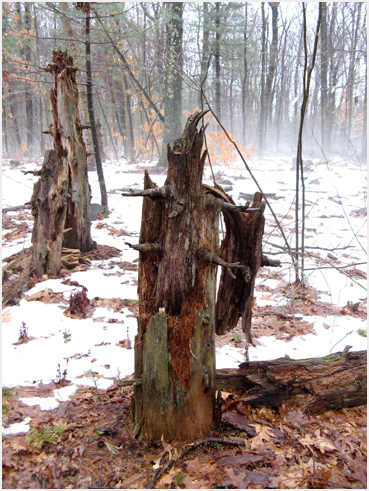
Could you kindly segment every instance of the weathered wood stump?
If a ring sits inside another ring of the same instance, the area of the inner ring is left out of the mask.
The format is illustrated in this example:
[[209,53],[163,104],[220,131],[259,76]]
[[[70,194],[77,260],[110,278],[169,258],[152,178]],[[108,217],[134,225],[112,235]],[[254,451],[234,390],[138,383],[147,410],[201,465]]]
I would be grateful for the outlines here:
[[[172,150],[168,145],[168,172],[165,185],[158,189],[146,171],[143,191],[121,194],[125,196],[144,196],[140,240],[138,245],[130,246],[140,251],[139,284],[139,326],[135,344],[135,379],[141,382],[136,384],[132,411],[135,435],[147,439],[165,438],[188,439],[206,435],[213,425],[215,381],[215,349],[216,303],[216,280],[217,266],[222,265],[224,276],[232,279],[230,295],[226,290],[228,283],[224,279],[218,298],[222,312],[232,310],[232,315],[224,318],[223,329],[234,327],[240,315],[244,315],[247,335],[251,326],[251,310],[255,277],[262,260],[261,243],[264,221],[263,216],[264,206],[255,194],[254,207],[236,206],[220,186],[211,187],[201,184],[206,153],[202,151],[204,130],[197,131],[197,124],[206,112],[197,112],[188,119],[182,138],[176,141]],[[221,211],[226,215],[227,233],[219,253],[219,215]]]
[[188,119],[182,138],[175,142],[173,150],[168,146],[168,175],[163,189],[156,187],[146,172],[145,179],[145,191],[135,194],[149,196],[144,198],[140,240],[140,244],[134,247],[140,251],[139,283],[140,317],[138,334],[135,341],[135,376],[143,382],[135,388],[133,408],[134,434],[145,439],[190,439],[207,434],[213,425],[215,368],[215,307],[216,265],[207,259],[218,252],[219,213],[223,202],[213,194],[203,194],[202,177],[206,153],[202,153],[203,139],[203,130],[198,131],[196,127],[204,113],[197,113]]
[[319,413],[324,411],[366,404],[367,400],[367,351],[351,352],[347,350],[322,357],[300,360],[285,358],[269,361],[257,361],[240,364],[239,369],[224,369],[216,371],[216,388],[220,390],[230,390],[247,392],[246,396],[241,398],[241,402],[256,407],[279,407],[283,403],[293,406],[300,406],[306,413]]
[[35,184],[31,202],[32,213],[34,217],[34,225],[32,237],[34,260],[36,274],[40,276],[48,271],[54,275],[58,273],[60,267],[62,247],[78,249],[82,252],[91,250],[93,243],[91,238],[89,210],[90,202],[90,189],[87,176],[87,162],[86,147],[82,137],[82,128],[79,116],[79,98],[75,75],[77,69],[73,65],[73,60],[64,51],[53,52],[52,62],[44,70],[52,74],[54,79],[54,84],[50,92],[50,104],[52,116],[52,123],[50,128],[53,141],[54,149],[46,152],[43,165],[40,174],[40,180]]

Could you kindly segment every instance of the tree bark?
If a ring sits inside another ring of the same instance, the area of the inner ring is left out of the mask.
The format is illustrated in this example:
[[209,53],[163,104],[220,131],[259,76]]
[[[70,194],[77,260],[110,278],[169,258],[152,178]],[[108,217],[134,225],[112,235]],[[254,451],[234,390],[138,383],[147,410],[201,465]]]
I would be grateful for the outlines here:
[[129,151],[127,152],[130,163],[134,164],[135,162],[134,140],[134,136],[132,116],[132,106],[131,97],[128,91],[128,84],[127,77],[125,73],[123,73],[122,78],[122,83],[123,109],[122,107],[123,115],[123,119],[125,122],[125,131],[126,129],[125,137],[126,141],[124,143],[125,148]]
[[244,403],[256,407],[279,407],[283,403],[296,406],[301,406],[306,413],[319,413],[325,411],[366,404],[367,400],[367,351],[362,351],[349,353],[347,346],[344,351],[318,358],[299,360],[293,360],[286,357],[271,361],[258,361],[242,363],[238,369],[224,369],[216,371],[216,390],[248,391],[246,395],[239,398]]
[[244,45],[243,50],[243,66],[242,89],[242,139],[243,145],[246,145],[246,130],[247,126],[246,121],[246,109],[247,93],[246,91],[248,83],[248,73],[247,50],[247,35],[248,13],[248,6],[245,2],[245,21],[243,33],[243,41]]
[[167,158],[167,145],[173,146],[175,140],[180,137],[182,130],[182,75],[180,71],[183,64],[182,48],[183,26],[183,4],[179,2],[168,2],[166,5],[168,20],[166,27],[166,59],[165,94],[165,100],[164,104],[165,110],[165,120],[161,154],[157,165],[167,167],[168,163]]
[[[265,91],[263,99],[262,97],[259,130],[259,148],[258,152],[261,159],[262,158],[264,149],[267,125],[269,107],[270,107],[272,101],[271,97],[273,80],[278,61],[277,59],[278,41],[278,14],[279,2],[268,2],[272,10],[272,40],[270,49],[269,66],[265,84]],[[263,29],[265,20],[263,16]]]
[[[95,121],[93,104],[92,81],[91,56],[90,31],[90,2],[84,2],[82,9],[86,15],[85,31],[86,39],[86,62],[87,84],[86,90],[87,92],[87,102],[89,118],[91,129],[95,160],[101,196],[101,206],[108,208],[108,200],[101,159],[99,148],[97,131]],[[77,8],[79,8],[80,3],[77,3]]]
[[215,20],[215,34],[214,57],[215,79],[215,109],[218,119],[222,120],[221,113],[221,78],[220,74],[221,70],[220,65],[220,39],[221,35],[220,30],[220,2],[215,2],[215,12],[214,16]]
[[[210,54],[210,30],[209,7],[209,2],[204,2],[202,7],[203,11],[203,28],[202,33],[203,37],[202,42],[201,65],[200,80],[200,85],[203,91],[205,91],[205,84],[208,70],[209,66]],[[203,108],[202,91],[200,90],[198,97],[198,104],[200,108]]]
[[320,106],[321,114],[321,140],[322,148],[325,149],[326,147],[327,117],[327,87],[328,65],[328,44],[327,21],[327,13],[328,5],[324,2],[322,2],[321,15],[321,44],[320,42],[321,50],[321,102]]
[[[34,119],[33,96],[33,91],[31,86],[29,82],[26,82],[25,87],[25,96],[26,116],[27,138],[27,151],[28,155],[32,155],[34,151]],[[31,38],[26,35],[24,50],[25,59],[26,63],[26,70],[29,70],[32,64],[31,53]],[[29,33],[32,31],[31,18],[31,3],[24,3],[25,15],[25,24],[26,28]]]
[[255,282],[256,276],[262,260],[262,239],[265,220],[263,214],[265,207],[265,203],[261,204],[261,194],[256,192],[251,208],[261,208],[258,212],[251,214],[224,209],[223,213],[226,229],[226,234],[221,246],[220,257],[229,263],[239,263],[242,267],[235,270],[234,274],[231,274],[228,268],[223,268],[221,275],[216,306],[216,333],[221,335],[236,326],[239,319],[242,315],[242,328],[248,342],[252,341],[250,335]]
[[213,426],[215,367],[215,315],[216,265],[207,259],[207,254],[217,254],[218,246],[219,211],[222,207],[222,200],[210,193],[203,193],[202,178],[206,152],[202,153],[203,129],[197,131],[196,127],[204,112],[190,116],[181,139],[176,140],[172,150],[168,145],[168,173],[164,188],[157,188],[146,172],[145,187],[150,197],[144,197],[139,249],[140,253],[139,282],[139,328],[135,343],[135,378],[142,379],[142,384],[136,386],[132,411],[135,435],[145,439],[191,439],[206,435]]
[[91,250],[93,243],[91,238],[89,213],[90,203],[90,191],[87,175],[86,148],[82,136],[82,129],[79,118],[78,101],[78,90],[75,78],[76,70],[73,66],[73,60],[64,52],[53,52],[53,61],[44,70],[53,74],[54,85],[50,92],[50,102],[53,122],[51,128],[54,150],[46,152],[43,166],[40,172],[41,178],[35,185],[31,201],[32,214],[34,215],[34,226],[32,236],[33,252],[36,274],[40,276],[49,271],[54,275],[58,273],[60,266],[62,246],[85,252]]

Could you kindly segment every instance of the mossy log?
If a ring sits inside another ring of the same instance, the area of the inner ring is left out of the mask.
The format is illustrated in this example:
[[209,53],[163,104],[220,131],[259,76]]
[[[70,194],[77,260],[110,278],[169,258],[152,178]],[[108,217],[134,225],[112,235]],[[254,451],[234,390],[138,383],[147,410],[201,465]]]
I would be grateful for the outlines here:
[[76,69],[73,65],[73,59],[64,52],[58,51],[53,53],[52,62],[44,70],[53,75],[54,83],[50,91],[50,105],[52,117],[51,132],[54,149],[46,152],[43,165],[40,174],[40,180],[35,184],[31,202],[31,207],[34,218],[34,225],[32,237],[35,269],[37,276],[49,272],[54,275],[58,273],[61,263],[62,247],[77,249],[85,253],[93,248],[90,230],[90,189],[87,176],[87,159],[86,148],[82,135],[82,127],[79,116],[79,97],[76,79]]
[[300,406],[305,413],[320,413],[324,411],[366,404],[367,400],[367,351],[349,352],[347,347],[344,351],[317,358],[298,360],[283,358],[270,361],[257,361],[242,363],[238,369],[222,369],[216,371],[216,390],[241,391],[248,393],[239,400],[254,407],[279,407],[283,403],[293,406]]

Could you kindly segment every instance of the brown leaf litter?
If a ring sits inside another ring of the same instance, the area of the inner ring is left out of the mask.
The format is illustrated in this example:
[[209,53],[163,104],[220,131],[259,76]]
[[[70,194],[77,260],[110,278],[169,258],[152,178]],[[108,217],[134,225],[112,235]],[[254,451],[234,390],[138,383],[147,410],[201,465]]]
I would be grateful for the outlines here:
[[52,387],[22,388],[7,401],[9,409],[3,424],[22,420],[27,415],[33,418],[29,426],[37,430],[61,428],[53,443],[44,443],[38,449],[29,443],[27,434],[3,435],[3,488],[33,489],[142,488],[149,486],[162,489],[261,488],[353,488],[366,489],[366,406],[326,412],[320,415],[305,415],[302,410],[282,406],[278,411],[267,408],[255,409],[236,399],[241,395],[228,395],[223,404],[222,420],[205,440],[189,442],[144,442],[135,440],[130,433],[131,424],[129,418],[132,389],[114,384],[106,390],[85,387],[79,388],[75,395],[52,411],[41,411],[39,406],[28,407],[19,401],[19,397],[39,395],[45,397],[50,396]]

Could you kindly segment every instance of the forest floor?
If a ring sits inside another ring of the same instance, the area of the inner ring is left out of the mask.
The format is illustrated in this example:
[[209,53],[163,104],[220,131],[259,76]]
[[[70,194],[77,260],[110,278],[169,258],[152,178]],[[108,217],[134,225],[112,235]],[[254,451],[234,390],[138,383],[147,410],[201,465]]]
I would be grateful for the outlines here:
[[[141,488],[154,485],[159,488],[366,488],[366,407],[350,408],[310,416],[295,408],[252,409],[240,403],[243,395],[223,393],[222,416],[208,439],[194,442],[140,442],[131,437],[129,415],[132,388],[120,386],[120,381],[133,373],[133,340],[136,332],[138,255],[125,242],[138,243],[142,198],[120,197],[122,190],[142,187],[144,167],[151,167],[152,179],[162,186],[166,173],[144,163],[135,166],[111,161],[104,168],[109,198],[110,217],[98,216],[92,227],[92,235],[99,247],[84,257],[84,261],[72,270],[63,269],[58,278],[45,277],[40,281],[35,278],[28,291],[21,292],[18,303],[3,307],[2,351],[3,409],[3,488]],[[366,170],[355,163],[338,160],[330,163],[314,161],[306,179],[308,213],[306,244],[310,251],[306,264],[309,286],[304,292],[294,289],[292,268],[270,214],[267,210],[263,253],[282,260],[282,269],[261,268],[256,286],[252,334],[255,346],[249,348],[249,361],[274,359],[287,355],[294,359],[325,355],[351,346],[353,351],[366,349]],[[289,159],[266,159],[251,165],[265,193],[275,193],[270,201],[289,239],[294,234],[293,173]],[[15,162],[3,160],[3,207],[21,205],[30,199],[35,178],[23,171],[40,169],[41,162],[23,160]],[[28,253],[33,222],[29,209],[3,213],[3,264]],[[216,368],[234,368],[245,359],[245,343],[240,326],[216,340]],[[235,165],[214,167],[217,183],[227,188],[237,203],[245,201],[245,195],[257,190],[244,169]],[[82,313],[70,312],[70,297],[86,293],[90,303]],[[89,172],[94,202],[98,202],[98,185],[95,173]],[[16,267],[3,278],[3,290],[20,273]],[[210,171],[207,167],[206,176],[211,184]]]

